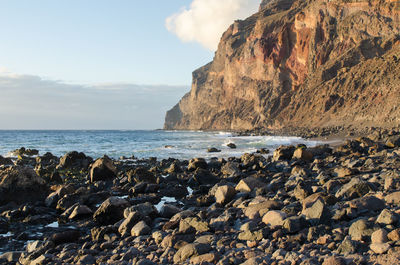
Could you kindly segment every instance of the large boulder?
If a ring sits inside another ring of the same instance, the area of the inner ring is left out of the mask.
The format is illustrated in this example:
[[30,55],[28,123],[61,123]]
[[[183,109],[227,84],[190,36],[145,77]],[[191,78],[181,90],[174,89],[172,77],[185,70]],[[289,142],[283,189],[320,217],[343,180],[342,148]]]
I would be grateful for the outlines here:
[[89,165],[92,161],[92,158],[88,157],[82,152],[73,151],[66,154],[61,158],[59,163],[57,167],[61,169],[87,169]]
[[0,155],[0,166],[6,165],[5,166],[9,165],[13,165],[13,163],[11,159],[9,158],[4,158],[4,157]]
[[140,183],[144,183],[142,182],[149,183],[156,183],[156,179],[153,173],[148,170],[144,167],[137,167],[136,169],[132,170],[131,170],[127,173],[129,182]]
[[40,177],[39,177],[33,169],[19,166],[14,166],[0,171],[0,204],[11,202],[21,203],[30,202],[34,202],[38,200],[43,200],[46,198],[48,191],[45,181]]
[[97,159],[90,167],[90,178],[91,182],[106,180],[111,180],[115,178],[117,174],[117,170],[113,163],[113,162],[109,157],[105,156],[104,157]]
[[209,252],[211,248],[209,244],[199,244],[194,243],[192,244],[187,244],[180,248],[176,253],[173,258],[174,264],[183,263],[188,259],[192,257],[201,255]]

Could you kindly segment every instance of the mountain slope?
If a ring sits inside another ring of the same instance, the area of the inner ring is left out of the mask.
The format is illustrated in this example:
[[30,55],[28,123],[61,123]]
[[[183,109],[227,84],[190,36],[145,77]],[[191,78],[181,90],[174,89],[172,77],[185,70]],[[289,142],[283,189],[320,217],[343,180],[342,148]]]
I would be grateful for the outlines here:
[[273,129],[296,126],[303,127],[320,127],[336,125],[371,126],[392,126],[400,124],[400,57],[400,1],[330,0],[272,0],[263,2],[259,12],[243,21],[236,21],[223,35],[213,61],[194,72],[192,88],[173,109],[167,112],[164,129],[202,129],[235,130],[265,127]]

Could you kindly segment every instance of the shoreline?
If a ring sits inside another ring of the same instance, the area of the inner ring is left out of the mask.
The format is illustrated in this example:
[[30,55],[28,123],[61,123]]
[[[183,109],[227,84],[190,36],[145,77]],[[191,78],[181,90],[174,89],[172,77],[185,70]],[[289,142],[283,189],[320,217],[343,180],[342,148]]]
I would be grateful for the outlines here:
[[400,258],[400,197],[399,192],[400,182],[394,165],[400,165],[400,134],[392,134],[376,139],[373,134],[369,138],[352,136],[350,140],[332,137],[333,144],[307,148],[302,145],[296,147],[284,146],[276,149],[269,158],[258,154],[245,154],[238,158],[212,159],[208,161],[197,157],[189,160],[148,158],[135,161],[114,160],[105,156],[94,161],[83,153],[71,152],[60,158],[47,154],[33,158],[34,150],[21,150],[20,158],[15,162],[0,157],[0,248],[0,262],[27,264],[37,262],[87,264],[217,264],[321,264],[329,260],[359,264],[372,264],[381,258]]

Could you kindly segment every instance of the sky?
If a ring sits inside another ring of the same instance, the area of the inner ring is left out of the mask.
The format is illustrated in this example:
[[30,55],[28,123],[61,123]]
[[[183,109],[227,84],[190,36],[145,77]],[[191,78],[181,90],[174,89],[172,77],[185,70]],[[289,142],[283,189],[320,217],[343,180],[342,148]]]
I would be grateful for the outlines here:
[[0,129],[154,129],[162,127],[166,110],[170,109],[190,88],[192,71],[212,60],[221,35],[235,19],[243,19],[257,11],[259,4],[259,0],[93,0],[0,0]]

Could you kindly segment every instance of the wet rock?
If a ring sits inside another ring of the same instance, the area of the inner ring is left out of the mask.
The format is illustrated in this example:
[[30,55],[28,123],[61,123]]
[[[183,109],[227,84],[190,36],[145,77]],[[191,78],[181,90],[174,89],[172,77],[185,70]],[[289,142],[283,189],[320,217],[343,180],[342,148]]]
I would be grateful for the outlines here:
[[93,215],[93,219],[98,223],[103,225],[112,224],[113,224],[123,219],[124,215],[124,209],[130,206],[130,204],[124,199],[123,199],[116,197],[110,197],[101,204],[101,205]]
[[131,235],[134,236],[149,235],[151,232],[151,228],[143,221],[139,221],[137,224],[132,227],[131,231]]
[[228,147],[232,149],[236,149],[238,147],[233,143],[228,143],[227,146]]
[[209,153],[217,153],[222,151],[218,149],[213,147],[214,148],[208,148],[207,151]]
[[250,192],[256,189],[257,188],[261,188],[266,187],[266,184],[256,178],[252,177],[247,177],[247,178],[240,180],[240,181],[235,188],[237,191],[242,192]]
[[0,205],[12,201],[18,203],[31,202],[35,202],[39,200],[43,200],[46,198],[48,190],[45,181],[40,177],[36,173],[33,169],[19,166],[16,166],[0,170]]
[[236,194],[236,189],[228,185],[224,185],[218,187],[215,193],[216,202],[223,205],[231,201]]
[[104,157],[97,159],[90,167],[90,178],[91,182],[107,180],[111,180],[115,178],[117,174],[117,170],[113,163],[113,162],[109,157],[105,156]]
[[174,256],[173,259],[174,263],[179,263],[184,262],[188,259],[192,257],[197,256],[204,254],[205,254],[210,251],[210,246],[207,244],[198,244],[192,243],[194,244],[187,244],[180,248]]

